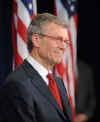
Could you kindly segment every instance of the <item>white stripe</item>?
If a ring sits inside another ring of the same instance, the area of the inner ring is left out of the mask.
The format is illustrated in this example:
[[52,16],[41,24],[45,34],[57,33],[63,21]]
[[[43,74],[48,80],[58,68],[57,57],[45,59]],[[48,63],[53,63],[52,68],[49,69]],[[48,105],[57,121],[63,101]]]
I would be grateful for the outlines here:
[[73,102],[74,106],[75,105],[75,101],[74,90],[74,81],[72,67],[72,63],[71,56],[69,57],[68,68],[68,73],[70,77],[69,76],[69,80],[70,84],[69,83],[70,91],[68,92],[70,92]]
[[37,0],[32,0],[33,2],[33,9],[35,16],[37,13]]
[[68,60],[68,56],[70,52],[68,51],[70,51],[70,47],[67,47],[67,48],[62,58],[63,63],[66,68],[66,60]]
[[76,73],[77,71],[77,64],[76,66],[77,62],[76,64],[77,58],[77,49],[76,51],[77,47],[77,32],[74,19],[73,16],[70,21],[71,21],[70,24],[70,29],[69,27],[70,31],[72,40],[73,46],[74,51],[73,49],[74,53],[74,58],[73,56],[74,60],[74,66]]
[[61,2],[59,1],[61,0],[55,0],[56,4],[57,16],[64,19],[67,23],[69,23],[68,14],[66,10],[63,6]]
[[75,100],[74,96],[75,98],[74,93],[74,79],[73,74],[72,63],[71,50],[72,49],[69,49],[68,58],[68,71],[69,79],[69,83],[70,91],[69,91],[73,100],[73,103],[76,103],[74,102]]
[[22,57],[20,58],[25,59],[28,55],[29,54],[27,48],[27,46],[21,38],[19,34],[17,34],[17,48],[18,54]]
[[24,25],[28,28],[29,25],[31,20],[29,14],[27,10],[27,8],[25,8],[25,7],[21,1],[22,0],[17,0],[18,10],[18,15],[21,20],[22,22],[23,20]]
[[74,47],[76,48],[76,41],[77,37],[77,33],[74,20],[73,17],[70,19],[70,29],[69,27],[70,31],[73,44],[74,45],[75,45]]

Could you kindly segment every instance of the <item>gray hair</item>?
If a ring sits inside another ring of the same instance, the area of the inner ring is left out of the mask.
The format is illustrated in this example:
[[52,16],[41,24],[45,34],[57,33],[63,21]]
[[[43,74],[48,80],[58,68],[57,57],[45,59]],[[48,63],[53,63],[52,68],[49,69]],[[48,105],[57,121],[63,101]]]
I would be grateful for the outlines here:
[[28,47],[29,52],[31,52],[33,47],[32,40],[32,35],[35,34],[41,34],[44,27],[47,27],[44,25],[47,25],[49,23],[54,23],[63,27],[66,28],[68,27],[66,22],[65,21],[61,19],[56,16],[53,15],[49,13],[45,13],[41,14],[38,14],[34,17],[36,18],[33,18],[28,28],[27,33]]

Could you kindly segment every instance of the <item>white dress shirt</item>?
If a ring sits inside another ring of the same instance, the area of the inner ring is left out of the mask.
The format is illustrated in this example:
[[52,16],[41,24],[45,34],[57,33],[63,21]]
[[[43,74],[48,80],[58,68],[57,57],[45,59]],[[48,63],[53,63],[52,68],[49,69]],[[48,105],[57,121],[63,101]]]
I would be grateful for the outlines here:
[[[31,56],[30,55],[25,59],[33,66],[31,67],[35,67],[34,68],[40,75],[43,79],[46,84],[48,85],[48,77],[47,79],[48,70],[45,68],[40,64]],[[51,71],[50,72],[51,74]]]

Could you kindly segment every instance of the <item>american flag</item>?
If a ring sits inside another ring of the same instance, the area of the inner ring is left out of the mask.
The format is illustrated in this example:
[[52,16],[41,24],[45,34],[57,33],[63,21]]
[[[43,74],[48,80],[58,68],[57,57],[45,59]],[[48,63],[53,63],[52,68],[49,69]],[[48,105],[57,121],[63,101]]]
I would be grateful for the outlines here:
[[27,41],[27,37],[26,35],[28,34],[26,34],[29,23],[30,25],[31,17],[32,19],[37,12],[36,9],[37,11],[36,6],[36,0],[13,0],[13,9],[12,24],[12,31],[13,47],[13,53],[14,51],[13,55],[14,54],[13,58],[14,56],[13,62],[14,60],[14,68],[18,66],[18,65],[22,63],[22,61],[28,56],[27,43],[26,45]]
[[77,0],[55,0],[55,11],[57,16],[63,18],[68,24],[68,29],[69,37],[71,42],[71,46],[67,48],[62,60],[61,63],[55,66],[55,73],[63,79],[66,89],[68,93],[70,104],[71,102],[71,107],[73,116],[73,120],[75,116],[75,95],[76,79],[77,68],[76,61],[77,55],[76,51],[77,45],[76,47],[77,41],[76,43],[77,37],[77,9],[76,11],[77,7]]

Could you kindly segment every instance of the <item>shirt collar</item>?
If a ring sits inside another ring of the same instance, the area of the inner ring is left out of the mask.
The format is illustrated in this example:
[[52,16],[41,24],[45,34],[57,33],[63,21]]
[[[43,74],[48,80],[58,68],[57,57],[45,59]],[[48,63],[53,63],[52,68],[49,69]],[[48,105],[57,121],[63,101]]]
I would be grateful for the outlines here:
[[[46,84],[48,85],[48,77],[47,79],[48,70],[45,68],[39,63],[31,56],[30,55],[25,59],[33,66],[31,67],[35,67],[34,68],[40,75],[43,79]],[[51,73],[51,72],[52,71],[48,72]]]

